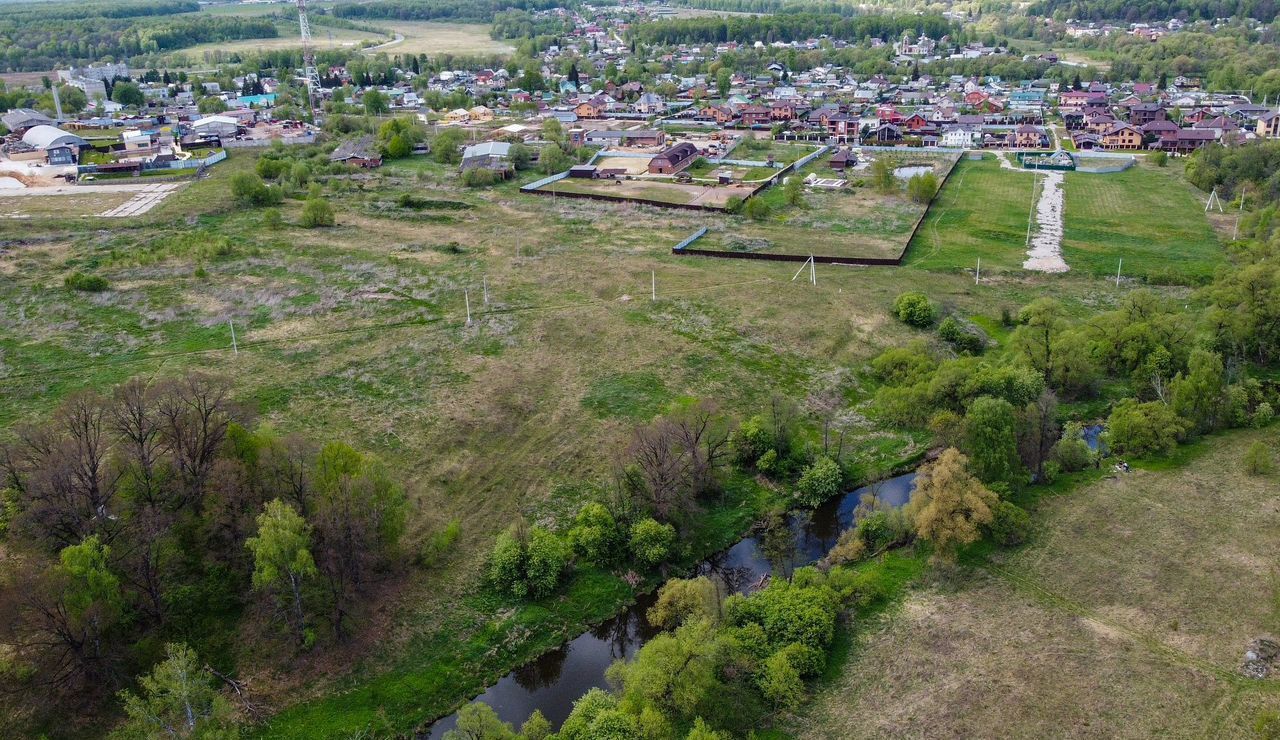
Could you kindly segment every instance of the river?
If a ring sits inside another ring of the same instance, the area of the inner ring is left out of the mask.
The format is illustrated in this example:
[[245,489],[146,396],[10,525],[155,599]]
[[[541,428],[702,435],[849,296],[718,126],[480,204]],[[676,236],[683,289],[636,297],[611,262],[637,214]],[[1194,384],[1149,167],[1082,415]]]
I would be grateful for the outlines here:
[[[615,660],[629,658],[659,631],[648,624],[645,614],[655,599],[655,594],[643,594],[627,610],[510,673],[473,700],[489,704],[501,719],[518,727],[536,708],[558,729],[570,713],[574,701],[594,687],[606,687],[605,671]],[[912,472],[856,489],[826,503],[815,510],[792,513],[775,532],[750,536],[699,565],[698,572],[715,576],[729,593],[753,591],[766,576],[776,573],[786,575],[823,557],[835,543],[841,531],[853,525],[855,510],[865,494],[873,495],[884,505],[899,507],[908,501],[916,474]],[[426,738],[440,738],[457,724],[456,713],[433,723]]]

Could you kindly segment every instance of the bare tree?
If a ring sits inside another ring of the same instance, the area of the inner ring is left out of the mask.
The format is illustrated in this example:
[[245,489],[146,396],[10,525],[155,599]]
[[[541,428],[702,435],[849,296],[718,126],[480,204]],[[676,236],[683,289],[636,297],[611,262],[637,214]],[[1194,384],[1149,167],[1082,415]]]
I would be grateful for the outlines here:
[[126,462],[127,474],[133,499],[147,506],[156,507],[161,505],[163,493],[160,469],[163,457],[167,451],[161,429],[161,420],[157,412],[155,394],[142,379],[134,378],[116,388],[108,416],[110,430],[119,438],[121,453]]
[[157,412],[160,418],[163,439],[170,451],[183,483],[179,502],[181,506],[194,505],[197,512],[201,509],[204,484],[233,417],[229,382],[225,379],[198,373],[191,373],[180,378],[165,381],[157,389]]
[[697,497],[718,489],[717,474],[728,451],[729,432],[713,404],[701,403],[637,429],[627,451],[627,457],[639,472],[644,494],[656,517],[662,520],[669,520],[678,513],[692,508]]

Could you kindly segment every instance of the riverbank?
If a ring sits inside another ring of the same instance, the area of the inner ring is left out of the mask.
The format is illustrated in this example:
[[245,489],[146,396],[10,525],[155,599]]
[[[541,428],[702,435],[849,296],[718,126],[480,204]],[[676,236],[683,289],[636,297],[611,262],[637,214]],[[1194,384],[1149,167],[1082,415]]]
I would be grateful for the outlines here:
[[[345,735],[366,731],[394,734],[421,732],[437,719],[450,714],[507,675],[558,649],[567,641],[618,618],[667,579],[655,575],[633,588],[617,575],[592,568],[576,575],[562,592],[537,603],[509,604],[482,588],[469,598],[469,607],[499,616],[484,624],[441,624],[430,639],[413,648],[395,669],[364,681],[354,680],[329,695],[291,707],[272,718],[253,734],[261,738],[292,738]],[[687,542],[686,556],[664,570],[670,575],[692,573],[702,562],[730,552],[768,512],[792,507],[793,499],[781,491],[768,488],[746,473],[731,474],[720,502],[705,508]],[[874,476],[877,481],[915,469],[923,455],[917,452]],[[833,527],[823,542],[810,548],[829,549],[839,531]],[[828,501],[828,507],[839,506],[850,494]]]
[[1239,459],[1254,440],[1276,444],[1276,427],[1223,433],[1178,449],[1169,459],[1131,461],[1130,473],[1092,470],[1029,489],[1021,498],[1033,510],[1034,533],[1026,545],[1007,551],[983,543],[963,553],[959,569],[910,591],[878,619],[860,618],[838,638],[848,649],[837,655],[812,704],[784,729],[797,738],[842,738],[928,735],[981,736],[997,726],[1010,736],[1199,736],[1205,727],[1218,736],[1251,737],[1257,717],[1280,710],[1275,680],[1251,680],[1240,672],[1246,651],[1256,638],[1274,634],[1277,584],[1270,571],[1280,520],[1280,490],[1274,477],[1245,474]]

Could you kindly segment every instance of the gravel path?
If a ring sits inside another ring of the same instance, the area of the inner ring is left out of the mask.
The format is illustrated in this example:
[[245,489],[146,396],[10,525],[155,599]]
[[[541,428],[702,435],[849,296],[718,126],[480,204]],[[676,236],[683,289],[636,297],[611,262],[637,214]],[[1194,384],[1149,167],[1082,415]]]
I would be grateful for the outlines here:
[[1036,228],[1031,240],[1027,258],[1023,264],[1024,269],[1043,272],[1062,273],[1070,269],[1062,255],[1065,195],[1063,190],[1064,176],[1061,171],[1043,171],[1038,173],[1015,166],[1003,152],[997,152],[996,156],[1002,169],[1030,173],[1041,178],[1043,184],[1035,210]]

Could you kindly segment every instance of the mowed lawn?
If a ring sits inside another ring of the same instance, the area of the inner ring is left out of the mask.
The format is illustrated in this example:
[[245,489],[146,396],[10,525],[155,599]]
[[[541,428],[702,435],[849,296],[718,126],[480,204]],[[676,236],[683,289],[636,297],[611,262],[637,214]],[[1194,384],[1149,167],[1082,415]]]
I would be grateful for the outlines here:
[[1109,174],[1068,173],[1065,182],[1066,206],[1065,212],[1064,257],[1072,269],[1113,276],[1122,257],[1121,273],[1164,282],[1202,281],[1212,277],[1214,270],[1225,258],[1204,211],[1204,204],[1194,196],[1190,186],[1179,177],[1176,170],[1159,168],[1141,163],[1121,173]]
[[934,202],[921,227],[911,241],[904,263],[927,269],[974,269],[977,259],[981,259],[984,271],[1020,270],[1025,257],[1027,224],[1032,195],[1032,176],[1002,170],[995,157],[988,155],[981,162],[962,158]]
[[[1124,172],[1112,174],[1067,173],[1063,188],[1065,195],[1063,256],[1072,271],[1095,276],[1114,275],[1121,258],[1123,275],[1163,283],[1203,282],[1225,258],[1201,205],[1175,169],[1161,169],[1141,164]],[[998,160],[989,155],[981,161],[961,160],[910,245],[905,262],[925,269],[972,270],[980,257],[984,272],[1021,271],[1026,255],[1027,228],[1033,200],[1032,175],[1000,169]]]
[[843,670],[792,729],[800,738],[909,737],[1254,737],[1253,726],[1260,713],[1280,709],[1276,682],[1247,679],[1239,671],[1246,649],[1255,637],[1274,637],[1277,627],[1276,535],[1280,525],[1280,488],[1276,478],[1245,475],[1239,462],[1244,450],[1257,438],[1276,446],[1276,431],[1233,432],[1200,444],[1184,467],[1170,471],[1141,470],[1100,480],[1043,502],[1034,515],[1040,527],[1028,546],[910,595],[901,607],[864,631]]

